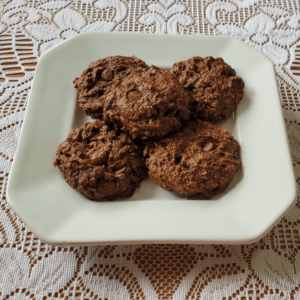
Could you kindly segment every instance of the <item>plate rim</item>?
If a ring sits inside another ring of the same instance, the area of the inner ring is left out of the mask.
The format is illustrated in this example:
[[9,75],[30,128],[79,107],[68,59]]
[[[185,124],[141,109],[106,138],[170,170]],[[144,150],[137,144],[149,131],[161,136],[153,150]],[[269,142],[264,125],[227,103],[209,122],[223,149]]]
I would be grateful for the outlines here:
[[[255,242],[259,240],[275,226],[287,212],[291,210],[296,202],[297,192],[297,186],[295,180],[294,168],[293,167],[294,185],[295,186],[293,199],[286,210],[267,228],[264,231],[242,240],[229,240],[225,239],[222,241],[209,240],[205,241],[201,240],[168,240],[129,240],[103,241],[81,242],[63,242],[57,241],[45,236],[35,228],[29,225],[25,218],[23,218],[22,214],[14,203],[12,194],[13,194],[11,183],[16,168],[15,164],[16,158],[21,150],[20,143],[19,143],[16,151],[14,160],[9,174],[6,191],[7,198],[7,202],[12,209],[29,228],[37,236],[43,241],[49,244],[56,245],[87,245],[110,244],[117,244],[121,245],[128,244],[146,244],[159,243],[163,244],[167,243],[172,244],[176,243],[189,244],[247,244]],[[56,50],[64,44],[65,45],[72,42],[76,39],[80,39],[81,37],[93,34],[108,35],[114,34],[115,35],[145,35],[145,33],[134,33],[130,32],[126,33],[114,32],[99,32],[96,31],[90,32],[81,33],[57,45],[44,53],[38,61],[35,74],[36,74],[39,67],[43,61],[47,59],[52,50]],[[193,35],[193,37],[199,38],[218,39],[231,40],[242,45],[252,51],[262,56],[272,64],[273,75],[276,81],[276,75],[272,61],[267,56],[234,37],[218,35],[216,36],[203,35],[201,36]],[[19,141],[20,141],[26,124],[28,108],[29,108],[31,101],[31,91],[30,93],[27,106],[25,113],[24,120],[21,132],[20,131]],[[287,143],[289,150],[290,161],[291,159],[290,144],[288,143],[286,126],[284,126]],[[176,34],[154,34],[157,36],[170,36],[179,37]],[[36,76],[34,75],[33,81],[31,87],[35,85]],[[278,98],[280,97],[277,83],[276,82]],[[283,118],[283,112],[281,108],[281,115]],[[182,37],[187,38],[187,35],[182,35]]]

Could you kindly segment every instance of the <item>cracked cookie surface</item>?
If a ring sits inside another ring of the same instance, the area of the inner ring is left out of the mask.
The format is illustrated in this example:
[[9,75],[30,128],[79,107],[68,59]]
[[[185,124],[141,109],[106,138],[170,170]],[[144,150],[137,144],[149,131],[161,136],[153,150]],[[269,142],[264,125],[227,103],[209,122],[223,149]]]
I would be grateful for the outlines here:
[[217,193],[223,191],[229,184],[240,165],[240,147],[238,143],[228,131],[210,123],[198,120],[190,123],[179,131],[159,141],[146,142],[147,145],[144,151],[144,155],[146,158],[146,164],[149,170],[149,175],[157,185],[168,191],[176,191],[188,197],[199,195],[209,198],[213,197]]
[[173,131],[175,131],[182,127],[183,123],[189,120],[190,114],[189,106],[190,96],[188,92],[184,89],[173,74],[166,70],[162,70],[154,66],[152,66],[147,69],[132,69],[131,73],[127,75],[117,87],[107,95],[103,116],[111,122],[119,125],[122,130],[129,133],[134,139],[139,138],[146,139],[150,137],[160,138]]
[[85,113],[95,119],[102,118],[103,112],[103,106],[106,98],[106,94],[122,81],[122,80],[132,68],[148,68],[147,64],[143,61],[133,56],[132,57],[122,56],[108,56],[110,57],[103,58],[89,64],[88,68],[85,69],[80,76],[74,79],[73,83],[78,92],[78,103]]
[[107,199],[112,200],[121,197],[130,197],[140,185],[141,181],[147,177],[147,171],[144,160],[142,156],[142,150],[138,148],[127,134],[119,132],[117,128],[111,128],[99,120],[92,122],[86,123],[79,128],[70,131],[67,139],[58,146],[54,163],[64,175],[66,181],[69,185],[83,194],[88,198],[93,200],[102,199]]
[[244,83],[242,79],[236,75],[236,71],[232,68],[220,58],[207,57],[203,58],[197,56],[187,60],[175,63],[171,68],[171,72],[176,75],[178,80],[190,93],[193,100],[191,103],[191,111],[195,117],[214,124],[227,118],[231,113],[236,111],[237,106],[242,99],[244,94]]

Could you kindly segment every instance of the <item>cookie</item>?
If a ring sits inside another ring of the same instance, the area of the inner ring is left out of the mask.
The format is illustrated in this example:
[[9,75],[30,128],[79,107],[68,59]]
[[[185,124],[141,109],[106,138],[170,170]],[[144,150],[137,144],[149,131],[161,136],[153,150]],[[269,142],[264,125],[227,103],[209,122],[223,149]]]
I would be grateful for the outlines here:
[[133,56],[132,57],[120,56],[108,56],[110,57],[103,58],[89,64],[88,68],[84,70],[80,76],[74,79],[73,83],[78,92],[78,99],[79,105],[85,113],[95,119],[102,117],[102,103],[105,98],[106,93],[110,90],[126,76],[127,71],[133,68],[148,68],[145,62]]
[[174,134],[155,142],[149,142],[144,151],[146,159],[146,164],[149,170],[149,175],[157,185],[168,191],[177,191],[187,197],[190,197],[198,194],[207,198],[211,198],[217,193],[225,189],[229,184],[240,165],[240,157],[239,153],[240,147],[238,143],[228,131],[210,123],[198,120],[190,123]]
[[141,181],[147,177],[147,172],[141,150],[136,146],[128,135],[110,128],[101,121],[97,120],[93,122],[86,123],[77,129],[71,130],[66,140],[58,146],[56,153],[56,158],[53,166],[57,166],[63,174],[66,180],[69,185],[83,194],[88,198],[93,200],[102,199],[108,199],[112,200],[121,197],[130,197],[140,185]]
[[105,103],[104,114],[105,119],[120,126],[122,130],[129,133],[134,139],[139,138],[146,139],[150,137],[160,138],[173,131],[177,130],[189,119],[190,115],[189,105],[190,95],[177,80],[173,74],[166,70],[162,70],[154,66],[152,66],[147,69],[132,69],[131,73],[111,92],[106,97],[107,102]]
[[216,123],[227,118],[230,114],[236,110],[237,106],[242,99],[244,94],[244,83],[242,79],[236,75],[236,71],[232,68],[220,58],[207,57],[203,58],[197,56],[187,60],[175,63],[171,68],[171,72],[176,75],[178,80],[191,94],[193,101],[191,103],[191,110],[196,118],[213,123]]

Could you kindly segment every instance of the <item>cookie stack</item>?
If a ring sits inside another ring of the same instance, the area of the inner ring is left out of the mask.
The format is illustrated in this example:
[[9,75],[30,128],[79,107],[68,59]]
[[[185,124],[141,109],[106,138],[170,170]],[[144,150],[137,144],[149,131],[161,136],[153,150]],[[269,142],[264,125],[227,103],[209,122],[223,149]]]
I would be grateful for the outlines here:
[[149,175],[156,184],[169,191],[175,190],[188,197],[200,194],[208,199],[228,186],[240,164],[239,145],[229,132],[213,124],[225,119],[236,110],[238,104],[243,97],[244,82],[222,58],[194,57],[188,60],[175,63],[170,70],[162,70],[155,66],[147,66],[145,62],[135,57],[111,56],[91,63],[75,81],[74,85],[78,92],[78,103],[85,113],[96,120],[71,131],[67,139],[58,147],[54,163],[63,173],[68,184],[91,199],[111,199],[130,197],[143,180]]

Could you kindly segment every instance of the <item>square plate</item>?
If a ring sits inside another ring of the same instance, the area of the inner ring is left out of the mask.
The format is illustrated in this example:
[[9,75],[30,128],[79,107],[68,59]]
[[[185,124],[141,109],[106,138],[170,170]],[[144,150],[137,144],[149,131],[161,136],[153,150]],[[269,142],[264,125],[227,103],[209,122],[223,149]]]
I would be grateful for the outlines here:
[[[154,35],[147,34],[89,32],[72,38],[49,51],[38,62],[24,124],[8,184],[8,202],[13,209],[35,234],[44,241],[51,244],[101,244],[156,243],[224,243],[233,244],[254,242],[264,235],[294,203],[296,192],[294,176],[273,65],[267,57],[234,38],[219,36]],[[71,81],[82,72],[90,62],[112,55],[135,56],[142,59],[149,65],[153,64],[163,68],[170,68],[174,62],[185,60],[194,56],[206,56],[221,57],[236,70],[245,82],[245,96],[239,105],[235,116],[220,124],[231,132],[241,145],[242,166],[231,184],[222,194],[210,201],[197,201],[184,199],[174,193],[167,192],[157,186],[149,179],[142,183],[141,188],[128,200],[109,202],[97,202],[89,201],[65,182],[61,173],[53,165],[56,148],[67,136],[70,129],[78,127],[89,119],[78,107],[76,101],[76,92]]]

